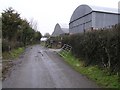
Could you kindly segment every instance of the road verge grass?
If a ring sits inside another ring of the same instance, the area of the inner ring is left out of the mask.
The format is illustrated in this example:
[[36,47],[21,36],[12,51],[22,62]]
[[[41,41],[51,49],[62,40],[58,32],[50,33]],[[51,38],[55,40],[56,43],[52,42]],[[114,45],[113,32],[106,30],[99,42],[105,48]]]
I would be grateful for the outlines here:
[[14,59],[18,57],[19,57],[20,54],[23,53],[25,48],[24,47],[20,47],[16,49],[14,49],[8,52],[4,52],[2,53],[3,59],[6,59],[4,60],[9,59]]
[[120,89],[120,82],[118,80],[118,76],[116,75],[109,75],[98,67],[99,66],[89,66],[85,67],[84,64],[83,60],[78,59],[74,57],[71,53],[63,52],[64,51],[58,53],[58,54],[63,57],[66,62],[70,65],[73,67],[71,68],[73,68],[80,73],[86,76],[90,79],[96,82],[100,87],[107,88],[116,88]]
[[19,47],[19,48],[11,50],[12,51],[7,52],[3,52],[2,55],[3,59],[2,60],[2,79],[3,81],[6,77],[8,72],[13,65],[14,67],[13,61],[17,60],[18,57],[24,52],[25,48],[23,47]]

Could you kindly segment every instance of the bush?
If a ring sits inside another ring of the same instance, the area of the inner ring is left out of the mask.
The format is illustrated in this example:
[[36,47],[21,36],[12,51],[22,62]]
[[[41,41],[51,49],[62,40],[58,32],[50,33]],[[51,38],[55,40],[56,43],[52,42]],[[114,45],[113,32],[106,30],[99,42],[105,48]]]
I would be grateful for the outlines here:
[[15,41],[17,42],[11,41],[11,42],[5,39],[3,39],[2,42],[2,52],[7,51],[9,51],[15,48],[22,47],[25,45],[21,42],[19,42]]
[[86,66],[91,65],[97,65],[102,68],[105,69],[111,73],[120,73],[120,69],[119,71],[120,65],[120,25],[117,25],[113,27],[108,29],[103,29],[91,31],[84,33],[77,34],[71,35],[67,37],[64,37],[62,41],[62,44],[68,44],[72,46],[72,52],[76,57],[80,57],[84,58],[84,61]]

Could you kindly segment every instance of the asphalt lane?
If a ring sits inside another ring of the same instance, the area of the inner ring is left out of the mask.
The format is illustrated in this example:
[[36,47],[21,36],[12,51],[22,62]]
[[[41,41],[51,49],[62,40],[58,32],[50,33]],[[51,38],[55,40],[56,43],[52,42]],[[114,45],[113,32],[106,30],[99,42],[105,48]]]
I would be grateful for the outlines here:
[[57,53],[52,50],[44,48],[43,47],[39,45],[34,45],[36,46],[29,47],[26,51],[22,58],[19,58],[20,63],[13,67],[11,74],[4,80],[2,84],[3,88],[98,88],[98,86],[93,82],[88,79],[84,76],[80,74],[74,70],[66,63],[63,60]]

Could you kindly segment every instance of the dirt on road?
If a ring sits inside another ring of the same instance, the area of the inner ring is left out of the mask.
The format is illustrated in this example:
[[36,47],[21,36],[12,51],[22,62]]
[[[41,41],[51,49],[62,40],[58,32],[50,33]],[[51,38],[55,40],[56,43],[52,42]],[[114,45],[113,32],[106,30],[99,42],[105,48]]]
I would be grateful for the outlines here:
[[3,82],[3,88],[98,88],[98,86],[93,82],[88,79],[84,76],[75,71],[67,64],[63,61],[62,57],[61,57],[55,52],[53,50],[47,49],[39,45],[34,45],[34,46],[27,48],[26,52],[25,53],[22,58],[19,59],[20,62],[15,65],[17,66],[14,66],[11,73]]

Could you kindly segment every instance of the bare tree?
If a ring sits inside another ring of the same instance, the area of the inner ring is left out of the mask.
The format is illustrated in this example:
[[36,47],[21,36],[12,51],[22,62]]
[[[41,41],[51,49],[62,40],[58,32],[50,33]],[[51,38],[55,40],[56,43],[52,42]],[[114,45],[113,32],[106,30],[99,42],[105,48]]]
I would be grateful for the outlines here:
[[30,22],[30,26],[33,27],[31,28],[37,31],[38,30],[38,26],[37,28],[38,24],[36,20],[33,19],[35,18],[31,18]]

